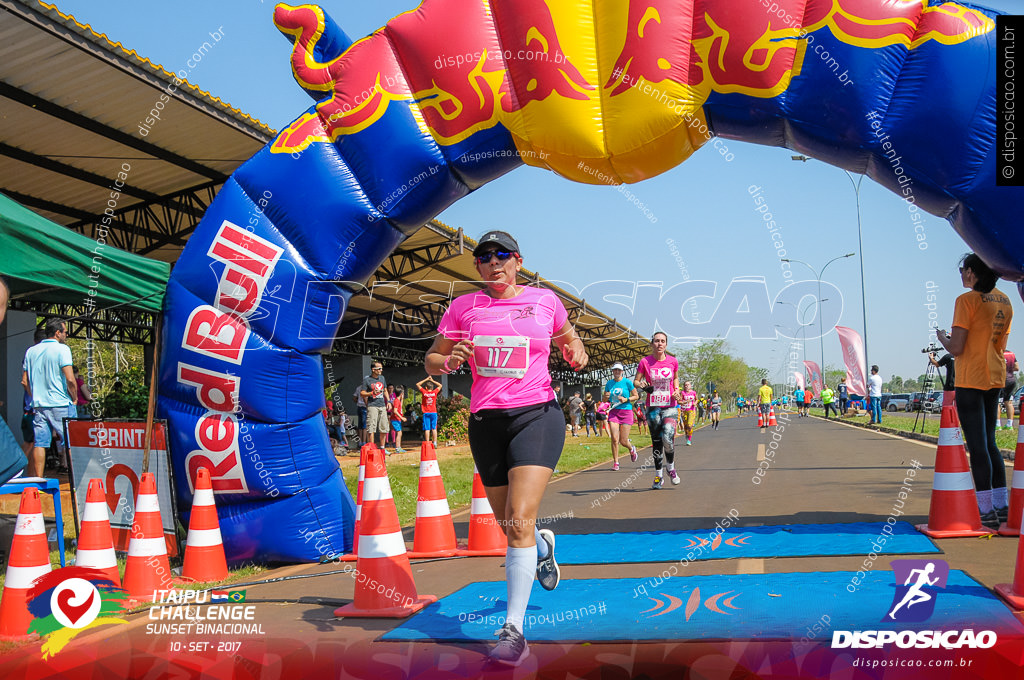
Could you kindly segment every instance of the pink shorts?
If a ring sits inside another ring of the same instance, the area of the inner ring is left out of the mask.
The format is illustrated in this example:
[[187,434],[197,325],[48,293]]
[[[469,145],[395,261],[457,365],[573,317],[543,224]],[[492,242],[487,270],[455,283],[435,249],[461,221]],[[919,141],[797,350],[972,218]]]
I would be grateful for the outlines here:
[[630,408],[624,408],[622,409],[613,409],[609,411],[608,420],[610,423],[625,424],[634,424],[634,411]]

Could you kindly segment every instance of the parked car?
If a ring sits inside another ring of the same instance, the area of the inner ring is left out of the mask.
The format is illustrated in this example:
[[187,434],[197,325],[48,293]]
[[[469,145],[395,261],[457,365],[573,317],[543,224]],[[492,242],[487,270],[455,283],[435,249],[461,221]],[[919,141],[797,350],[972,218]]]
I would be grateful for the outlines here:
[[823,408],[823,403],[820,397],[816,398],[813,398],[811,402],[810,406],[814,408]]
[[900,393],[898,394],[892,394],[889,399],[884,408],[889,412],[910,410],[907,408],[910,402],[911,395],[908,393]]
[[881,409],[886,410],[888,403],[889,399],[891,399],[893,395],[892,393],[882,393],[880,398],[881,400]]
[[914,392],[910,394],[910,396],[905,410],[909,412],[918,411],[922,409],[923,405],[927,398],[928,394],[927,392]]
[[923,403],[922,407],[925,412],[940,413],[942,406],[942,398],[943,392],[939,390],[930,392],[927,398]]

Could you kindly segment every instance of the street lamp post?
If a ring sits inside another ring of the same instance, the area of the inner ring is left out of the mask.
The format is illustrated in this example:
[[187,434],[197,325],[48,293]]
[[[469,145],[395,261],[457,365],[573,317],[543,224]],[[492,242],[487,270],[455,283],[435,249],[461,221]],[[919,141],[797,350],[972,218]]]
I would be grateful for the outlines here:
[[[850,180],[855,193],[858,235],[859,257],[861,280],[863,336],[864,358],[865,364],[864,371],[865,389],[870,369],[870,363],[868,359],[868,333],[866,315],[866,282],[864,268],[862,229],[860,199],[860,190],[864,174],[859,175],[858,180],[854,181],[853,176],[849,171],[842,169]],[[793,161],[805,162],[812,159],[804,155],[790,156]]]
[[[806,363],[806,328],[808,324],[804,324],[804,320],[806,312],[815,306],[816,302],[812,302],[805,306],[803,310],[798,310],[798,316],[801,336],[802,338],[803,362]],[[778,304],[784,304],[794,306],[796,309],[797,305],[793,303],[783,301],[779,301]],[[826,298],[821,301],[823,302],[830,300]],[[778,324],[775,326],[782,328],[782,326]]]
[[825,378],[824,352],[823,351],[824,345],[822,313],[821,280],[824,272],[831,263],[841,259],[852,257],[856,253],[849,253],[833,258],[826,263],[819,272],[815,272],[812,266],[803,261],[793,258],[780,258],[784,262],[796,262],[808,267],[816,276],[817,281],[818,299],[818,307],[819,335],[821,351],[821,361],[820,368],[822,372],[822,380],[824,386]]

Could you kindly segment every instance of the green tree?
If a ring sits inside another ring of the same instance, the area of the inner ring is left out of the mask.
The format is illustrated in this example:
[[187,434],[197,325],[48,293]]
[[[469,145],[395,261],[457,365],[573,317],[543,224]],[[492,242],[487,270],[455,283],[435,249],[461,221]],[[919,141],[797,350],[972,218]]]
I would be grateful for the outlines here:
[[747,373],[747,378],[744,387],[744,396],[750,399],[755,398],[757,392],[761,385],[761,380],[769,378],[769,370],[766,368],[748,366]]

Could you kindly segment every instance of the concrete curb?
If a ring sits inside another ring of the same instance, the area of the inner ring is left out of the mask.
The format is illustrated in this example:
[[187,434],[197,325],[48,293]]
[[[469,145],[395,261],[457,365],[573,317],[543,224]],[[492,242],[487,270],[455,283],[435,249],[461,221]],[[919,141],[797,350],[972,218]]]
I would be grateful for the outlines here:
[[[861,428],[872,431],[876,431],[906,439],[910,439],[933,444],[938,445],[938,438],[937,436],[914,432],[909,432],[902,430],[841,419],[828,419],[829,423],[834,420],[842,424]],[[1015,452],[1005,449],[999,449],[1005,461],[1014,462]],[[812,417],[823,421],[827,420],[823,417],[816,414],[808,414]]]

